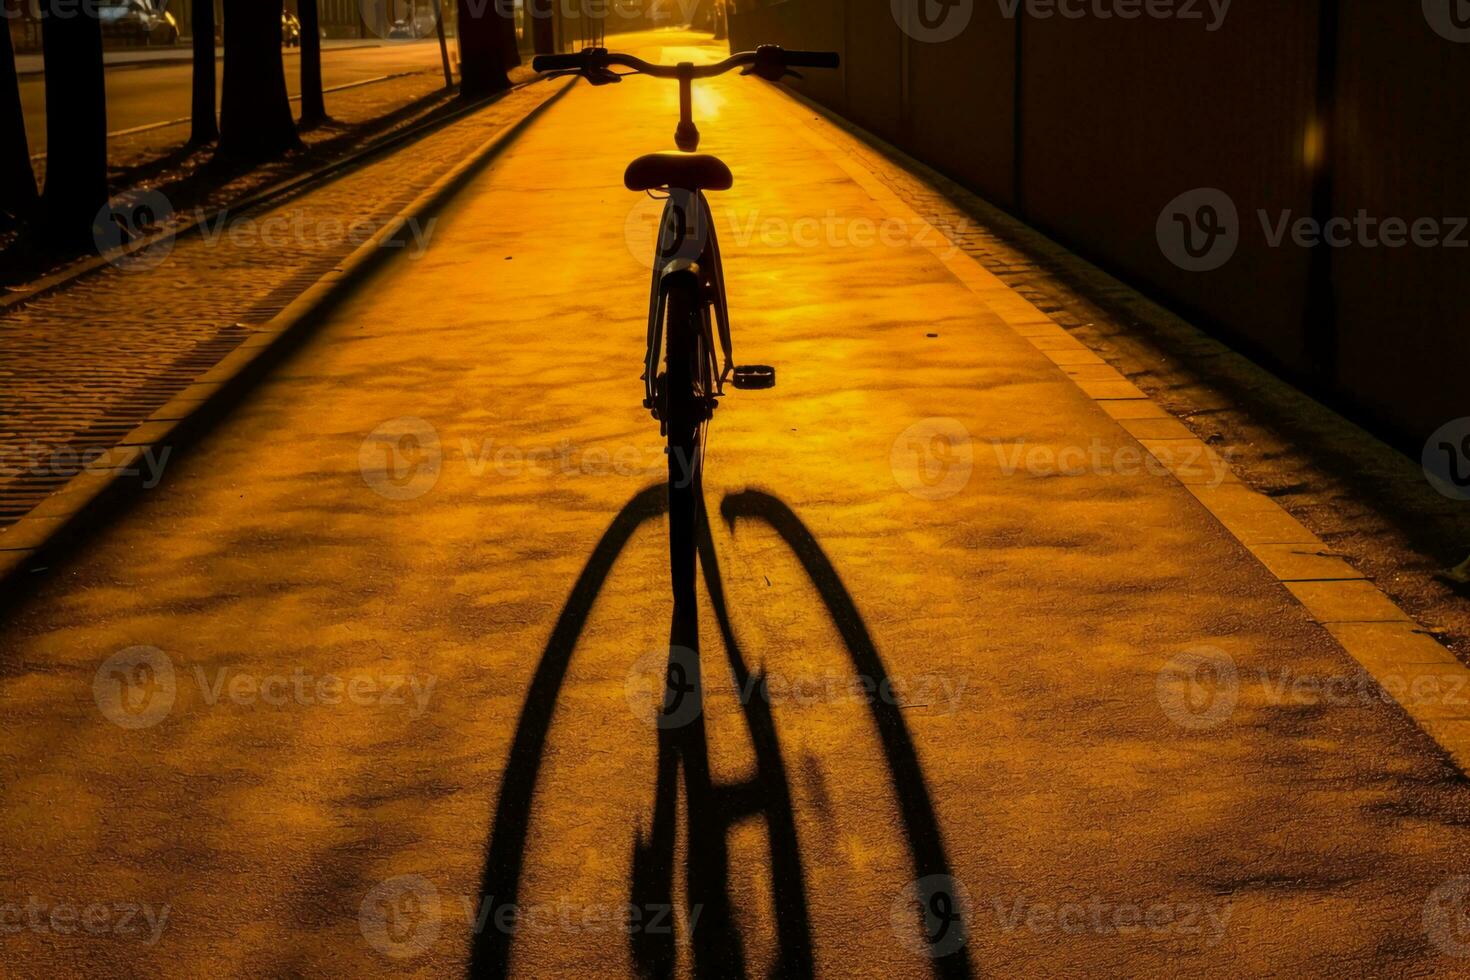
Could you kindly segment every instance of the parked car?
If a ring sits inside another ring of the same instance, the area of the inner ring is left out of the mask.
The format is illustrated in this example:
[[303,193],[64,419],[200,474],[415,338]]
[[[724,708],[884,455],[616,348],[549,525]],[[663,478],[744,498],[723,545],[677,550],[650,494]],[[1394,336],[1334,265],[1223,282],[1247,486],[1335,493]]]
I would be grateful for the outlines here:
[[398,40],[415,40],[424,38],[434,33],[436,28],[435,14],[432,7],[414,5],[408,15],[391,23],[387,33],[387,39]]
[[282,31],[283,45],[287,47],[299,47],[301,40],[301,25],[299,19],[288,11],[282,11]]
[[97,14],[105,38],[141,45],[160,44],[172,45],[178,43],[179,31],[177,20],[166,10],[166,0],[156,3],[152,0],[98,0]]

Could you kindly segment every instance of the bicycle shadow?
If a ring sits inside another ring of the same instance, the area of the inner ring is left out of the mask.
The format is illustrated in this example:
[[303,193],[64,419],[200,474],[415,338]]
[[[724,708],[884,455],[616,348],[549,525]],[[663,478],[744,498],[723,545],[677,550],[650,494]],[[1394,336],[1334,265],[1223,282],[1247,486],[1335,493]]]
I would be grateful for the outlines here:
[[[737,785],[715,785],[710,777],[704,721],[697,616],[693,603],[680,603],[672,615],[664,716],[691,698],[693,716],[679,724],[660,725],[654,808],[650,831],[635,838],[630,903],[635,908],[672,906],[679,775],[683,771],[687,816],[686,902],[700,914],[684,938],[671,931],[629,930],[630,952],[640,972],[653,978],[673,975],[679,942],[691,944],[696,975],[746,976],[743,942],[732,913],[727,847],[730,829],[757,814],[766,818],[778,949],[772,976],[813,976],[813,942],[801,856],[786,767],[769,702],[761,696],[739,699],[756,758],[755,776]],[[481,899],[502,908],[516,905],[535,788],[555,706],[575,645],[615,560],[635,531],[667,510],[666,490],[660,483],[639,492],[619,512],[593,550],[559,616],[533,676],[512,741],[482,871]],[[964,913],[936,881],[949,881],[949,864],[917,752],[898,705],[881,698],[867,699],[900,809],[917,890],[914,916],[928,943],[936,978],[969,978],[973,972],[963,943]],[[760,520],[773,528],[797,557],[816,587],[846,647],[855,672],[886,688],[887,670],[849,593],[815,537],[783,501],[762,491],[749,490],[725,496],[719,509],[732,534],[738,519]],[[709,524],[701,519],[698,534],[699,561],[732,674],[741,691],[760,690],[764,675],[749,672],[731,621]],[[475,934],[468,973],[473,977],[502,977],[509,973],[514,931],[484,927]],[[675,583],[675,594],[692,594],[694,583]],[[932,915],[942,908],[943,926],[936,937]]]

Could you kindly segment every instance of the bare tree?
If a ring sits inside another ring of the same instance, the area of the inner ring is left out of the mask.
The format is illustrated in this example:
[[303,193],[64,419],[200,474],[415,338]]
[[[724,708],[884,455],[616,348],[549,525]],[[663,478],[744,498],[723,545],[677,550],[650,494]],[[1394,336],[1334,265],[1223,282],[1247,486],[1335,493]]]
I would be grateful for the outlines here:
[[468,98],[478,98],[507,89],[512,85],[506,71],[520,62],[517,45],[511,0],[458,0],[458,27],[461,62],[461,96]]
[[93,224],[107,203],[107,120],[101,24],[94,12],[83,10],[67,17],[47,16],[42,19],[47,129],[47,157],[43,198],[43,239],[54,248],[70,250],[94,247]]
[[193,65],[192,118],[191,143],[202,144],[215,140],[219,134],[216,113],[215,0],[192,0],[191,12]]
[[713,0],[713,40],[726,40],[728,36],[728,0]]
[[268,160],[300,145],[287,93],[281,49],[283,0],[224,0],[224,70],[220,123],[220,148],[231,155]]
[[21,218],[34,212],[38,199],[34,173],[30,164],[28,142],[15,65],[12,39],[7,18],[0,26],[0,212]]
[[327,120],[322,83],[319,4],[317,0],[297,0],[297,12],[300,24],[301,126],[306,127],[318,126]]

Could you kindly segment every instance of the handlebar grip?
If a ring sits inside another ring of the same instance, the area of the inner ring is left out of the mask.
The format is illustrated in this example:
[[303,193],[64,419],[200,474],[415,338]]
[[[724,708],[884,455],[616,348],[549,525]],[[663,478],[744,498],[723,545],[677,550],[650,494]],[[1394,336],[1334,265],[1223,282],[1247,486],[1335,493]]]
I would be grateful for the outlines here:
[[787,67],[798,68],[821,68],[834,69],[839,67],[839,53],[833,52],[790,50],[782,50],[782,60]]
[[581,53],[574,54],[546,54],[534,56],[532,65],[533,69],[539,72],[562,70],[579,70],[586,64]]

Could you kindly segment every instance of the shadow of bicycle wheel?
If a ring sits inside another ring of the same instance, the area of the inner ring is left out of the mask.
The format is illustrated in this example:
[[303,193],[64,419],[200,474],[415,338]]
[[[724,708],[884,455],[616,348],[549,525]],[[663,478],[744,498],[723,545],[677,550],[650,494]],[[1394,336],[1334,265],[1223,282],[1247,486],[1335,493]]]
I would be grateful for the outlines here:
[[[688,937],[698,976],[745,976],[743,942],[730,905],[728,841],[736,823],[762,815],[766,822],[778,946],[773,975],[802,977],[813,974],[813,940],[800,847],[785,760],[769,702],[760,696],[740,699],[756,758],[755,775],[738,784],[716,785],[711,779],[703,711],[692,710],[687,721],[661,726],[653,811],[649,831],[635,834],[630,900],[635,909],[672,905],[679,777],[682,772],[687,810],[686,902],[700,914]],[[534,795],[557,699],[578,640],[614,562],[636,530],[667,510],[665,487],[656,485],[639,492],[622,508],[594,548],[558,618],[532,678],[511,745],[482,870],[481,898],[500,908],[516,906]],[[941,898],[930,883],[949,879],[949,865],[932,802],[911,735],[897,705],[875,697],[868,701],[901,813],[914,874],[921,885],[913,915],[921,928]],[[773,528],[803,564],[842,638],[855,672],[880,683],[888,680],[884,664],[853,601],[820,544],[790,508],[771,494],[750,490],[725,496],[719,511],[732,532],[740,519],[761,520]],[[673,609],[664,712],[690,698],[697,709],[703,698],[698,622],[694,604],[685,602]],[[707,519],[698,532],[699,561],[731,672],[741,691],[760,690],[764,676],[748,669],[731,617]],[[654,977],[673,976],[679,938],[671,931],[629,930],[630,953],[640,973]],[[510,970],[514,931],[483,928],[474,937],[468,974],[473,977],[505,977]],[[938,955],[937,937],[925,926],[934,975],[943,978],[970,977],[973,972],[963,943],[955,944],[955,929],[964,930],[963,909],[946,919],[947,955]]]

